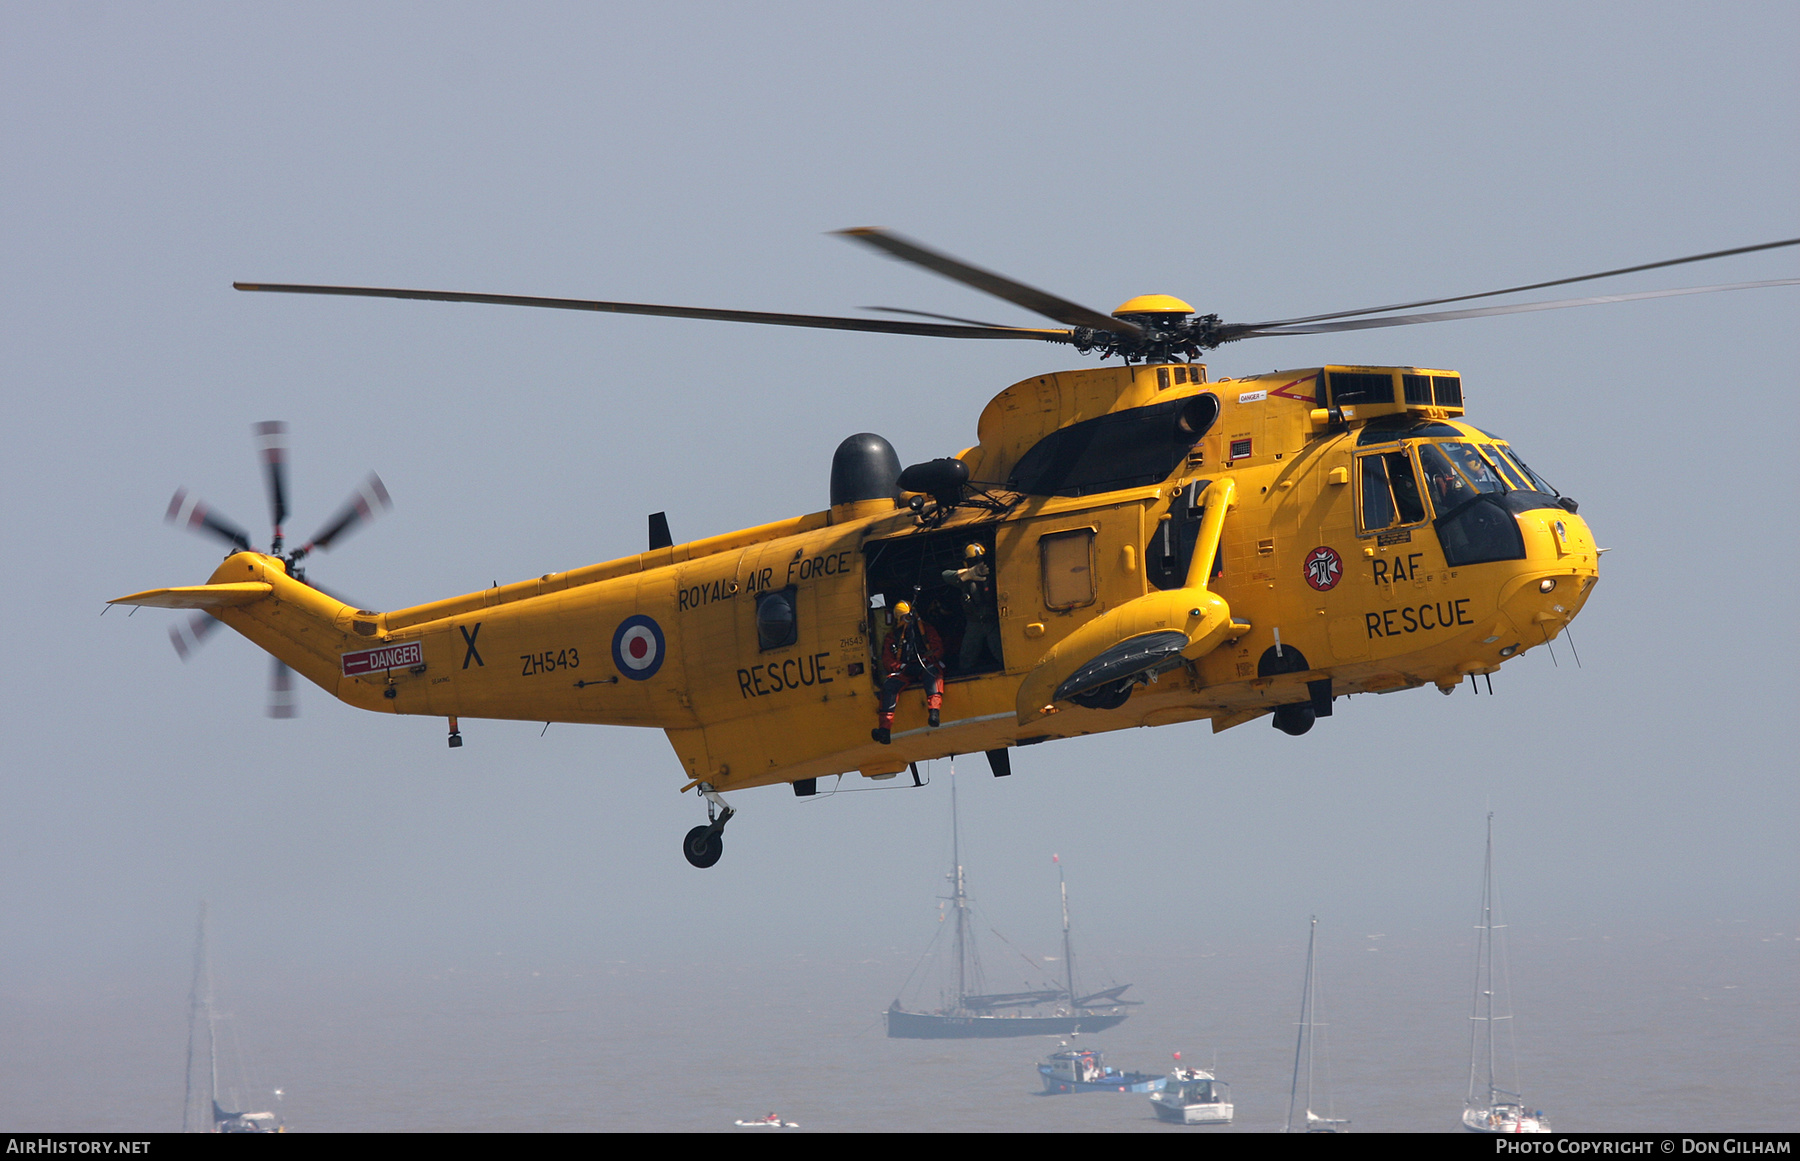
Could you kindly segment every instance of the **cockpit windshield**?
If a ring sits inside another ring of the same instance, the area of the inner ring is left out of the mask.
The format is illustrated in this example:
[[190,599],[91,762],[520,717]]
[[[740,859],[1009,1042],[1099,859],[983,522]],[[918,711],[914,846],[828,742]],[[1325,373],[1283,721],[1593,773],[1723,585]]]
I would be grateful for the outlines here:
[[1559,492],[1545,480],[1530,469],[1508,445],[1496,443],[1493,448],[1503,461],[1517,470],[1528,481],[1527,488],[1551,496],[1560,496]]
[[1507,492],[1508,487],[1472,444],[1457,442],[1419,444],[1418,448],[1419,458],[1434,507],[1441,513],[1454,509],[1478,494]]
[[[1365,452],[1358,457],[1361,532],[1365,534],[1404,527],[1431,519],[1425,504],[1439,518],[1455,512],[1469,502],[1483,496],[1492,497],[1511,512],[1552,505],[1560,494],[1527,467],[1503,442],[1480,442],[1466,438],[1454,440],[1404,440],[1396,450]],[[1417,438],[1416,429],[1405,434]],[[1435,429],[1433,435],[1447,434]]]

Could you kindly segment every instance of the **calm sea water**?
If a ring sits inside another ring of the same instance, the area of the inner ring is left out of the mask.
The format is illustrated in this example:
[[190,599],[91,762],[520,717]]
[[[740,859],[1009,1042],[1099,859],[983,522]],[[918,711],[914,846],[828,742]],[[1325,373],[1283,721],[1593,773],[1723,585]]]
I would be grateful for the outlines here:
[[[1304,952],[1304,929],[1292,938],[1151,955],[1099,949],[1091,956],[1145,1003],[1122,1027],[1085,1039],[1120,1067],[1161,1072],[1175,1050],[1233,1083],[1237,1123],[1220,1129],[1160,1125],[1141,1095],[1038,1096],[1035,1066],[1054,1040],[931,1042],[886,1040],[880,1016],[920,949],[878,949],[856,957],[680,967],[623,962],[531,967],[494,961],[413,973],[221,981],[223,1077],[252,1108],[277,1107],[293,1131],[737,1131],[731,1122],[775,1110],[807,1129],[831,1131],[1254,1132],[1279,1130],[1287,1107]],[[1519,1085],[1527,1100],[1567,1131],[1795,1130],[1800,1124],[1800,942],[1794,934],[1725,925],[1677,934],[1514,934],[1511,953]],[[1468,1080],[1472,945],[1420,934],[1321,936],[1324,1034],[1316,1110],[1352,1119],[1352,1131],[1454,1131]],[[74,986],[0,998],[0,1131],[171,1130],[180,1128],[186,1043],[185,992],[124,986],[98,993]]]

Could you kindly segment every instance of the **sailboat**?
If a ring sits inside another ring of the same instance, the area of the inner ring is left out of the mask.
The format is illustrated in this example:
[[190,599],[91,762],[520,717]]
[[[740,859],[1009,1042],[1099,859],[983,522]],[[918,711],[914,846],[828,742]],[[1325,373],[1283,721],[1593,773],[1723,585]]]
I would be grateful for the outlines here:
[[1497,948],[1498,936],[1505,926],[1496,922],[1493,865],[1493,812],[1487,814],[1487,837],[1481,922],[1477,927],[1478,934],[1475,982],[1471,1018],[1471,1053],[1469,1089],[1462,1118],[1463,1127],[1472,1132],[1493,1134],[1510,1133],[1550,1133],[1552,1127],[1541,1111],[1527,1109],[1519,1093],[1497,1088],[1495,1076],[1495,1022],[1506,1022],[1510,1032],[1510,996],[1501,996],[1502,1013],[1495,1013],[1496,982],[1494,978],[1495,951],[1500,950],[1502,985],[1506,977],[1503,946]]
[[[1347,1131],[1349,1120],[1318,1116],[1313,1112],[1316,1030],[1321,1026],[1317,1016],[1317,978],[1315,972],[1316,916],[1311,921],[1300,1017],[1290,1098],[1284,1132],[1334,1133]],[[1304,1117],[1297,1131],[1294,1114],[1297,1107],[1303,1109]],[[1303,1063],[1305,1079],[1304,1103],[1300,1102],[1300,1085]]]
[[[190,1017],[187,1057],[186,1093],[183,1116],[183,1132],[240,1133],[278,1133],[286,1131],[280,1119],[273,1111],[249,1112],[228,1111],[219,1104],[217,1032],[207,932],[208,908],[204,901],[201,906],[196,945],[193,983],[190,994]],[[207,1109],[198,1109],[195,1079],[198,1043],[203,1030],[205,1036],[207,1064]]]
[[908,1011],[896,997],[885,1014],[888,1038],[936,1039],[955,1038],[993,1038],[1092,1033],[1116,1026],[1127,1017],[1123,1007],[1134,1002],[1120,999],[1128,984],[1085,995],[1077,990],[1070,938],[1066,883],[1062,887],[1064,956],[1067,986],[1009,993],[984,993],[980,964],[972,935],[970,905],[960,853],[954,774],[952,767],[953,867],[948,876],[953,893],[944,900],[952,906],[955,970],[954,990],[943,1007],[933,1012]]

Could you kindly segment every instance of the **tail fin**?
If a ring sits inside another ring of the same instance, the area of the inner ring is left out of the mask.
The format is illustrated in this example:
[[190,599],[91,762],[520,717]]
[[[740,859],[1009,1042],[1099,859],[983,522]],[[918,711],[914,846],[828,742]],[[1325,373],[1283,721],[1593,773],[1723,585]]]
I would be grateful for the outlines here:
[[287,575],[282,560],[253,553],[239,553],[225,559],[208,584],[149,590],[116,599],[108,603],[160,608],[200,610],[224,623],[334,696],[342,696],[340,655],[376,634],[378,616],[365,614],[337,599]]

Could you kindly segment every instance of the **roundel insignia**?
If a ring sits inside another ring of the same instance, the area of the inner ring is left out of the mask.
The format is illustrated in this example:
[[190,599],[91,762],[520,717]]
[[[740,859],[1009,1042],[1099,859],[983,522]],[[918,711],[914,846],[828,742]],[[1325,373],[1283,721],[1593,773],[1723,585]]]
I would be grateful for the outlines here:
[[664,634],[654,619],[644,615],[633,615],[622,621],[615,632],[612,643],[612,658],[619,672],[628,679],[642,681],[655,675],[663,661],[665,649]]
[[1304,575],[1308,584],[1317,591],[1331,590],[1343,576],[1343,568],[1341,558],[1335,550],[1327,546],[1321,546],[1309,553],[1303,564]]

